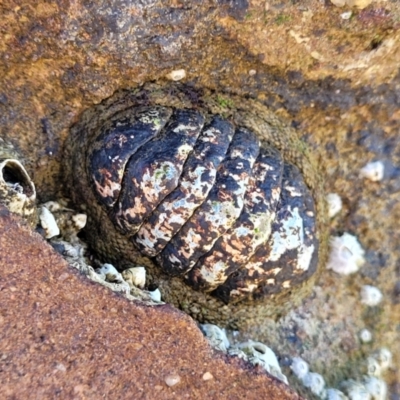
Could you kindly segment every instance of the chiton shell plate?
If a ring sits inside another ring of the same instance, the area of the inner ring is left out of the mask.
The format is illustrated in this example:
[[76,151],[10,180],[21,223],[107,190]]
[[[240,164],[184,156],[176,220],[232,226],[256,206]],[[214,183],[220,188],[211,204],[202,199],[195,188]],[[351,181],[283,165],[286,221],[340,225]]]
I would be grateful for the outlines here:
[[318,266],[325,259],[326,223],[321,175],[317,171],[316,164],[296,132],[258,101],[232,96],[222,103],[220,95],[179,84],[149,83],[139,88],[118,92],[111,98],[84,113],[80,122],[73,127],[66,148],[65,173],[73,202],[88,214],[87,237],[92,247],[106,260],[116,262],[122,269],[138,262],[147,266],[150,281],[160,287],[164,299],[184,309],[200,320],[236,327],[266,316],[275,316],[287,310],[308,293],[319,272]]

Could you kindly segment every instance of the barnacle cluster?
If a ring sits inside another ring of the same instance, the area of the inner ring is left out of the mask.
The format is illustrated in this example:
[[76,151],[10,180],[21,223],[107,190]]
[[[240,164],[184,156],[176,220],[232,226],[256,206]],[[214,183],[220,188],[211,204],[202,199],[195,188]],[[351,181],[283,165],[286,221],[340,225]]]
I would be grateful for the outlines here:
[[276,378],[288,384],[287,377],[282,372],[276,355],[271,348],[270,348],[263,343],[251,340],[235,344],[231,344],[226,334],[226,331],[213,324],[203,324],[200,327],[212,347],[220,351],[249,362],[254,365],[258,365]]
[[86,243],[78,236],[79,232],[85,227],[87,218],[86,214],[77,212],[67,206],[65,199],[60,199],[57,201],[50,201],[39,205],[40,215],[37,231],[43,235],[57,252],[61,254],[71,267],[75,268],[91,280],[114,291],[120,293],[130,300],[137,300],[149,305],[156,305],[160,304],[160,294],[158,289],[151,291],[143,289],[145,283],[146,275],[144,267],[139,266],[128,268],[121,273],[111,264],[107,263],[102,263],[95,259],[90,259]]
[[356,400],[360,399],[371,400],[382,400],[386,399],[387,393],[387,387],[386,382],[382,379],[381,374],[387,370],[390,366],[392,356],[389,350],[385,348],[381,348],[366,359],[366,367],[365,374],[360,380],[348,379],[339,384],[340,390],[336,388],[326,388],[324,378],[319,374],[314,372],[310,372],[308,363],[300,357],[293,357],[292,362],[291,369],[294,374],[302,383],[306,387],[315,395],[319,398],[330,400],[339,400],[343,399]]

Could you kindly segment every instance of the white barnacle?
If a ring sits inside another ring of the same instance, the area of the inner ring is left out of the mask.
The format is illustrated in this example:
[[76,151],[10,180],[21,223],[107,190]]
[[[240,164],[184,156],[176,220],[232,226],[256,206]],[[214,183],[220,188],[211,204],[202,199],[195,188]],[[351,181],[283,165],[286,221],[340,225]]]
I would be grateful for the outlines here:
[[99,278],[101,280],[106,281],[106,276],[103,272],[98,269],[94,272],[96,273],[96,278]]
[[130,286],[134,286],[143,289],[145,285],[146,279],[146,271],[144,267],[143,266],[139,266],[137,267],[133,267],[125,270],[121,273],[126,282],[127,281]]
[[230,346],[229,340],[227,338],[225,329],[223,329],[215,325],[211,324],[201,324],[200,327],[202,331],[207,338],[212,347],[216,349],[221,351],[226,352]]
[[320,374],[312,372],[308,372],[303,378],[302,381],[305,387],[308,387],[314,395],[321,396],[324,392],[325,387],[325,383],[324,378]]
[[124,281],[121,274],[119,273],[113,265],[106,263],[96,270],[96,273],[100,275],[104,275],[105,276],[107,281],[112,282],[121,283]]
[[369,394],[371,395],[372,399],[377,400],[385,400],[387,397],[387,386],[385,382],[383,380],[373,376],[369,376],[364,378],[364,385]]
[[330,269],[339,274],[347,275],[356,272],[365,263],[364,254],[365,253],[358,241],[356,237],[348,233],[344,233],[341,237],[332,237],[330,240],[330,245],[331,247],[329,259],[327,264],[327,268]]
[[344,392],[350,400],[371,400],[371,395],[363,384],[354,380],[349,380],[342,382],[341,385],[340,385]]
[[378,305],[381,301],[383,297],[382,292],[376,287],[369,285],[364,285],[361,289],[361,302],[366,305],[369,306],[374,306]]
[[382,373],[382,368],[379,362],[375,357],[371,356],[369,356],[368,358],[367,356],[366,363],[367,375],[371,376],[380,377]]
[[268,372],[272,375],[284,382],[288,384],[287,378],[282,372],[276,356],[274,352],[267,346],[260,342],[256,342],[251,340],[240,344],[237,347],[248,355],[248,361],[255,365],[260,365]]
[[352,16],[353,15],[352,11],[347,11],[340,14],[340,15],[343,20],[349,20]]
[[177,69],[179,70],[174,70],[167,74],[166,77],[171,80],[174,81],[178,81],[183,79],[186,77],[186,73],[185,69]]
[[375,352],[375,355],[383,371],[387,370],[391,365],[392,363],[392,354],[389,349],[385,348],[382,348]]
[[156,289],[148,292],[152,300],[156,302],[161,302],[161,293],[159,289],[158,288]]
[[348,399],[346,395],[341,391],[337,389],[333,388],[329,388],[327,389],[326,390],[326,400],[344,400]]
[[291,369],[296,376],[301,380],[308,374],[309,370],[309,366],[307,362],[300,357],[294,357],[292,360]]
[[64,249],[63,253],[62,254],[66,257],[74,258],[78,258],[80,255],[80,253],[79,248],[76,247],[67,242],[63,241]]
[[342,202],[341,198],[338,194],[334,193],[331,193],[327,194],[326,199],[328,206],[328,215],[331,219],[332,218],[339,213],[342,208]]
[[72,220],[76,229],[79,231],[85,227],[87,220],[87,215],[83,213],[79,213],[72,216]]
[[245,353],[241,350],[236,347],[230,347],[228,350],[228,354],[231,356],[237,357],[240,359],[244,359],[242,360],[248,361],[248,357],[246,353]]
[[60,234],[60,230],[58,226],[54,216],[50,210],[49,210],[45,207],[40,207],[39,218],[40,219],[40,223],[45,232],[45,236],[48,240],[49,239]]
[[367,164],[360,170],[360,176],[374,182],[380,181],[383,179],[384,175],[384,165],[382,161],[375,161]]
[[372,333],[367,329],[362,329],[359,333],[359,337],[362,343],[368,343],[372,341]]

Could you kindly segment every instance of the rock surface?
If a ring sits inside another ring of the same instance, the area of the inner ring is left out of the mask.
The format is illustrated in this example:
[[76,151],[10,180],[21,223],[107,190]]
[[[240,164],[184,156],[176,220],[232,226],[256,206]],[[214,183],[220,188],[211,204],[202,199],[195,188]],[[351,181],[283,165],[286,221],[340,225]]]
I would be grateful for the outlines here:
[[[256,97],[279,115],[289,118],[319,158],[329,192],[339,193],[344,209],[332,220],[331,231],[336,237],[346,232],[356,235],[366,252],[366,263],[358,274],[344,278],[329,271],[324,272],[312,297],[279,321],[263,321],[257,329],[240,333],[243,337],[264,341],[285,360],[301,355],[310,365],[311,370],[323,374],[328,385],[336,387],[345,379],[356,378],[362,373],[363,362],[373,351],[384,346],[392,349],[395,360],[386,378],[392,398],[398,400],[400,393],[400,353],[396,350],[400,341],[400,264],[399,256],[400,182],[400,97],[399,53],[400,49],[400,2],[372,2],[366,9],[333,6],[330,1],[306,0],[301,2],[280,0],[216,1],[189,2],[178,0],[163,1],[149,0],[132,3],[128,1],[99,1],[95,6],[85,0],[52,2],[8,1],[1,4],[0,33],[0,134],[16,144],[24,157],[25,165],[34,180],[41,201],[54,200],[63,185],[61,168],[64,142],[70,127],[84,110],[110,96],[117,90],[164,77],[173,71],[185,69],[184,82],[217,90],[224,102],[223,92]],[[379,287],[384,299],[377,307],[364,307],[359,299],[360,288],[366,284]],[[369,182],[359,177],[360,169],[372,161],[382,161],[386,167],[381,182]],[[357,334],[364,329],[371,330],[373,341],[361,344]],[[36,365],[47,365],[38,351]],[[14,318],[15,324],[22,324],[22,318]],[[32,285],[29,294],[36,290],[30,276]]]
[[146,307],[130,302],[103,287],[92,283],[77,273],[37,234],[32,232],[19,218],[9,215],[5,208],[0,208],[0,266],[2,273],[0,288],[0,375],[2,382],[2,398],[81,399],[109,398],[162,399],[182,398],[199,399],[209,398],[228,399],[295,399],[300,398],[285,385],[256,368],[212,350],[204,337],[192,319],[170,306]]

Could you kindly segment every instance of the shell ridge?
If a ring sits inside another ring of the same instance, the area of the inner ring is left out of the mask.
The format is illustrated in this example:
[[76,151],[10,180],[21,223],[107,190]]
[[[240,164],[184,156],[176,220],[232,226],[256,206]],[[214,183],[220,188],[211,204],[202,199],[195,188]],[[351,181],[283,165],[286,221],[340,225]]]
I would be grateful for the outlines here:
[[116,204],[111,215],[114,222],[123,232],[132,235],[136,233],[145,219],[169,193],[177,187],[182,171],[184,162],[192,151],[195,142],[200,132],[200,127],[203,118],[200,114],[190,110],[175,110],[169,122],[163,130],[160,135],[147,142],[135,155],[130,161],[125,170],[120,198]]
[[160,254],[157,259],[161,265],[171,275],[182,274],[192,268],[197,260],[210,249],[215,242],[234,222],[242,210],[247,183],[251,175],[251,170],[259,151],[259,144],[252,132],[242,129],[237,129],[228,150],[227,156],[218,169],[216,182],[202,206],[198,208],[181,230],[169,243]]
[[190,272],[187,282],[197,290],[211,291],[227,280],[229,276],[246,263],[257,250],[261,246],[267,242],[271,233],[271,227],[276,215],[276,210],[280,197],[283,169],[283,160],[279,152],[272,148],[262,149],[253,167],[253,180],[249,184],[245,196],[245,204],[239,217],[233,226],[219,238],[212,249],[201,258]]
[[194,149],[185,162],[179,184],[176,189],[166,196],[145,222],[135,236],[134,241],[138,248],[145,254],[151,257],[156,256],[179,231],[193,214],[204,202],[216,179],[217,168],[224,159],[232,137],[230,126],[225,120],[214,118],[209,124],[205,125],[195,145]]
[[283,289],[288,289],[294,284],[302,282],[314,272],[318,257],[318,241],[316,240],[314,228],[315,224],[315,212],[311,195],[302,179],[298,168],[291,164],[285,162],[281,201],[278,207],[270,238],[265,246],[259,248],[244,267],[240,268],[237,273],[232,275],[219,287],[213,293],[218,297],[222,296],[226,302],[232,296],[236,297],[246,293],[256,297],[261,295],[277,293]]
[[132,156],[144,145],[149,141],[158,136],[170,117],[170,110],[164,107],[147,107],[144,109],[140,109],[131,113],[122,120],[121,118],[114,121],[107,127],[104,126],[100,133],[91,144],[94,148],[90,153],[88,161],[90,174],[88,175],[95,189],[95,193],[102,204],[111,207],[117,202],[120,195],[124,171]]

